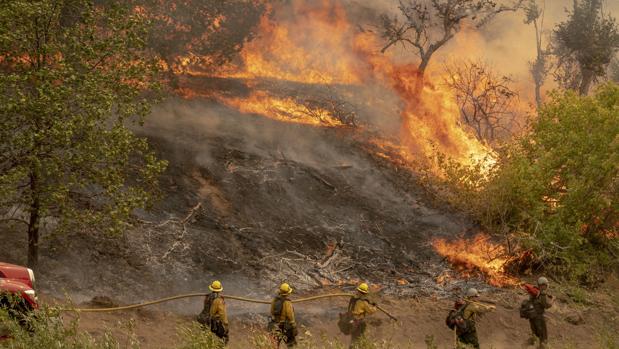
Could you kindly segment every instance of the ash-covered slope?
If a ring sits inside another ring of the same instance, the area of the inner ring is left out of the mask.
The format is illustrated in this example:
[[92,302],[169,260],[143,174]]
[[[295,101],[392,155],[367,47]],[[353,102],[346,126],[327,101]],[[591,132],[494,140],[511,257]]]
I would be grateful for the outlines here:
[[[401,173],[368,152],[351,130],[322,128],[270,120],[259,116],[243,115],[227,108],[198,101],[172,101],[156,110],[145,133],[161,157],[169,160],[169,167],[162,180],[162,199],[151,213],[142,213],[140,225],[118,238],[83,234],[46,238],[42,251],[40,278],[44,290],[56,294],[66,291],[78,301],[102,294],[126,301],[132,301],[180,292],[203,291],[213,278],[222,279],[228,292],[240,294],[267,294],[282,280],[290,281],[296,289],[351,285],[362,279],[385,286],[387,291],[405,294],[435,292],[434,279],[440,261],[429,244],[430,238],[442,235],[454,235],[467,229],[467,222],[453,215],[428,207],[421,190],[414,183],[409,173]],[[23,239],[14,238],[5,251],[14,262],[21,262]]]

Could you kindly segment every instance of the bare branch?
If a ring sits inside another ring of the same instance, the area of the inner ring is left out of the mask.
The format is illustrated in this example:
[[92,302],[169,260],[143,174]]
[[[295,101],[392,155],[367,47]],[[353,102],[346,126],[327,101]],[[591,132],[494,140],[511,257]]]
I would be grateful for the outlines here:
[[419,72],[420,83],[417,87],[423,86],[423,77],[427,66],[431,59],[432,55],[448,42],[461,30],[462,22],[467,21],[479,29],[490,21],[497,15],[503,12],[514,11],[520,8],[524,0],[515,0],[511,4],[498,6],[493,0],[431,0],[430,5],[421,0],[409,0],[405,2],[401,0],[398,7],[400,12],[400,16],[390,17],[385,15],[381,16],[383,30],[382,35],[386,43],[380,52],[384,52],[397,43],[413,47],[416,54],[420,57]]
[[515,114],[512,109],[518,94],[510,88],[511,78],[504,76],[498,76],[483,63],[467,61],[461,64],[446,65],[447,76],[445,82],[455,93],[463,121],[474,130],[478,139],[492,142],[501,137],[509,135],[514,124]]

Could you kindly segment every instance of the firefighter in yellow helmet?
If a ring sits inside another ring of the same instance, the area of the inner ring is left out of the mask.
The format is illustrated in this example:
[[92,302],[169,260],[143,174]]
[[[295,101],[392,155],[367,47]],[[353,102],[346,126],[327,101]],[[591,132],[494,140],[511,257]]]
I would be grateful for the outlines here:
[[279,289],[278,295],[274,298],[271,304],[271,320],[269,324],[269,330],[273,335],[279,345],[282,341],[290,348],[296,346],[296,337],[298,333],[293,306],[289,297],[293,291],[293,290],[288,283],[282,283]]
[[488,312],[496,310],[494,305],[485,305],[477,301],[479,294],[478,290],[474,288],[469,288],[464,299],[464,304],[458,311],[458,316],[455,320],[456,324],[456,330],[458,349],[459,347],[480,349],[476,326],[479,317]]
[[204,307],[198,318],[198,322],[211,330],[211,332],[221,339],[224,345],[229,341],[229,327],[225,303],[224,298],[221,294],[223,287],[220,281],[214,280],[209,287],[211,293],[205,297]]
[[352,318],[351,341],[350,348],[357,348],[365,340],[365,332],[367,325],[364,319],[377,311],[376,304],[369,299],[369,288],[367,283],[360,283],[356,289],[356,294],[350,299],[348,307],[348,312],[352,314]]

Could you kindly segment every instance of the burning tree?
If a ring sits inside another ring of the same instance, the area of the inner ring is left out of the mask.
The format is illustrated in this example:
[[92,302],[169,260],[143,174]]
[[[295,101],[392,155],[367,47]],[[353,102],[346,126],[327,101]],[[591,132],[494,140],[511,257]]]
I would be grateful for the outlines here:
[[210,0],[206,1],[186,0],[173,1],[151,0],[134,0],[132,5],[147,16],[152,22],[147,38],[148,46],[158,54],[165,63],[170,78],[174,81],[175,71],[180,71],[187,66],[195,64],[205,68],[223,64],[230,61],[242,48],[244,43],[255,35],[254,31],[264,12],[264,7],[260,2],[239,0]]
[[390,17],[386,15],[382,16],[383,37],[386,41],[386,45],[382,49],[382,53],[397,43],[412,46],[420,59],[417,72],[417,79],[415,89],[417,95],[421,92],[424,82],[425,71],[433,55],[456,35],[466,24],[480,29],[501,12],[518,10],[523,0],[518,0],[510,5],[499,5],[492,0],[431,0],[429,4],[422,0],[410,0],[406,2],[400,1],[399,9],[401,16]]
[[501,137],[510,134],[514,123],[515,115],[512,109],[518,94],[510,88],[511,79],[506,76],[499,76],[483,63],[467,61],[460,64],[446,65],[447,76],[444,81],[455,92],[456,100],[460,109],[463,121],[474,130],[478,139],[492,142]]

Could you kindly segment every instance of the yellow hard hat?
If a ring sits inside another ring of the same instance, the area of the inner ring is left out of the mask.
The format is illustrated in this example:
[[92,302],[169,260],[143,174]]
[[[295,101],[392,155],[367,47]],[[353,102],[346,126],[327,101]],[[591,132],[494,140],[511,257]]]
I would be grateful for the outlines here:
[[280,285],[279,292],[282,295],[287,295],[291,294],[293,290],[288,283],[283,283]]
[[369,291],[369,287],[367,283],[362,283],[357,287],[357,291],[362,292],[360,293],[367,294]]
[[212,283],[209,287],[210,290],[214,292],[222,292],[223,290],[223,288],[221,282],[217,280],[216,280],[212,282]]

